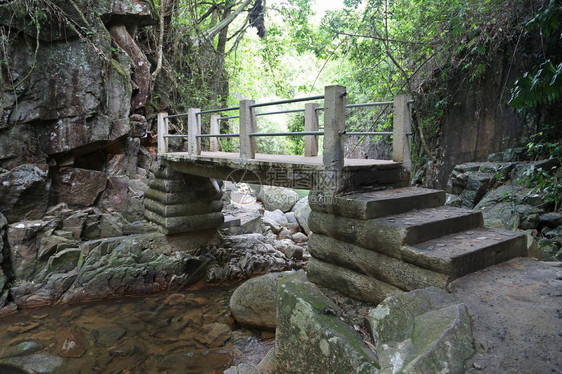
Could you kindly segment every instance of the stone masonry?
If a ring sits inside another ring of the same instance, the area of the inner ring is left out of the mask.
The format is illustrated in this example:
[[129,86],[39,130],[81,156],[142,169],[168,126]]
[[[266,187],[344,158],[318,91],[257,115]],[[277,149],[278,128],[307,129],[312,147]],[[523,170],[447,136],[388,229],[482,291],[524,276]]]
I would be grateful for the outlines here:
[[145,194],[144,204],[145,208],[145,217],[150,221],[159,225],[165,234],[172,234],[217,228],[223,223],[224,218],[221,212],[222,206],[220,188],[215,187],[210,179],[187,174],[177,173],[167,167],[160,167],[155,173],[155,178],[150,181],[148,190]]
[[308,222],[313,233],[308,244],[312,257],[306,269],[310,280],[318,284],[338,290],[353,297],[378,304],[387,297],[405,291],[433,286],[444,288],[453,280],[483,268],[527,254],[525,236],[514,232],[485,228],[481,213],[466,209],[443,206],[446,194],[442,191],[409,187],[337,196],[326,204],[312,198],[310,204],[312,211]]

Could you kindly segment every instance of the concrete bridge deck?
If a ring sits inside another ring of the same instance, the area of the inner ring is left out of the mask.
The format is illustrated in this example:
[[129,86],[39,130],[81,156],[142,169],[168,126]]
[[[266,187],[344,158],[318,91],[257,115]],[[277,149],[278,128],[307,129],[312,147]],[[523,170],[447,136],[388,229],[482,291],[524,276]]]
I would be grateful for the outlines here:
[[321,156],[309,157],[290,155],[279,155],[257,154],[251,159],[241,159],[239,153],[213,152],[203,152],[199,155],[195,155],[184,152],[164,153],[159,155],[159,160],[176,171],[199,176],[231,181],[305,189],[333,189],[336,185],[338,190],[356,190],[369,186],[400,186],[408,183],[409,173],[402,167],[402,163],[389,160],[351,159],[344,159],[343,168],[336,170],[326,169]]

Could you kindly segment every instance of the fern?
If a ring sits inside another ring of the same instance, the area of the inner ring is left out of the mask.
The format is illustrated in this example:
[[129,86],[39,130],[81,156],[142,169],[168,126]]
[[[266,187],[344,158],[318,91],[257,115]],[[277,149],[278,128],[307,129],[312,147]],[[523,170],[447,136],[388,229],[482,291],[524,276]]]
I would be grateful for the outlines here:
[[515,86],[512,90],[512,94],[510,104],[515,107],[536,106],[540,104],[549,104],[560,100],[562,93],[562,63],[555,65],[549,60],[545,60],[534,75],[527,72],[519,79],[515,82]]

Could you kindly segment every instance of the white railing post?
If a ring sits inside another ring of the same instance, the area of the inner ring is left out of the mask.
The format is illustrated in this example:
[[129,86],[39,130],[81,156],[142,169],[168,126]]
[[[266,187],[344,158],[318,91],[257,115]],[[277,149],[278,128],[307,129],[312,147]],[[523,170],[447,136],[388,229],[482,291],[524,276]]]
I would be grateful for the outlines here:
[[342,134],[345,130],[345,120],[346,92],[346,88],[338,85],[325,87],[324,133],[323,154],[323,163],[326,169],[334,171],[342,171],[344,164],[344,139]]
[[189,156],[200,155],[201,153],[201,138],[197,137],[197,135],[201,134],[201,119],[199,114],[198,114],[201,110],[197,108],[188,108],[188,152]]
[[394,101],[393,132],[393,161],[402,163],[407,170],[411,170],[411,149],[410,138],[412,131],[411,116],[411,112],[409,104],[411,97],[404,94],[395,96]]
[[[305,122],[304,131],[318,131],[318,117],[316,109],[320,104],[314,103],[305,103]],[[305,157],[312,157],[317,156],[318,152],[318,136],[305,136]]]
[[[212,114],[210,118],[210,133],[213,134],[219,134],[220,132],[220,126],[219,121],[220,115],[216,114]],[[219,138],[214,137],[210,137],[210,151],[213,152],[219,152],[220,150]]]
[[164,112],[160,112],[162,113],[158,113],[157,120],[158,131],[157,138],[157,143],[158,147],[157,150],[158,154],[168,153],[168,138],[164,137],[169,133],[168,113]]
[[257,124],[254,111],[251,106],[255,104],[255,100],[240,100],[240,119],[239,123],[240,129],[239,133],[240,135],[240,156],[242,160],[254,159],[256,150],[256,138],[250,137],[249,133],[257,132]]

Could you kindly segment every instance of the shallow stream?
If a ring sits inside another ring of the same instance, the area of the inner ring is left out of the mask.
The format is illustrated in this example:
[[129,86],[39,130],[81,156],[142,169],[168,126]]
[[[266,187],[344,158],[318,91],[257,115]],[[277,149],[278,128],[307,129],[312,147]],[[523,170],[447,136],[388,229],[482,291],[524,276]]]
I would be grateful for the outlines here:
[[10,362],[17,365],[47,369],[52,368],[55,373],[149,373],[169,374],[176,373],[222,373],[226,368],[244,362],[257,364],[274,344],[272,333],[261,333],[238,327],[233,323],[228,310],[228,303],[234,288],[208,288],[196,291],[177,293],[164,293],[143,297],[129,298],[71,305],[62,305],[26,310],[0,318],[0,373],[17,373],[21,371],[11,371],[1,363]]

